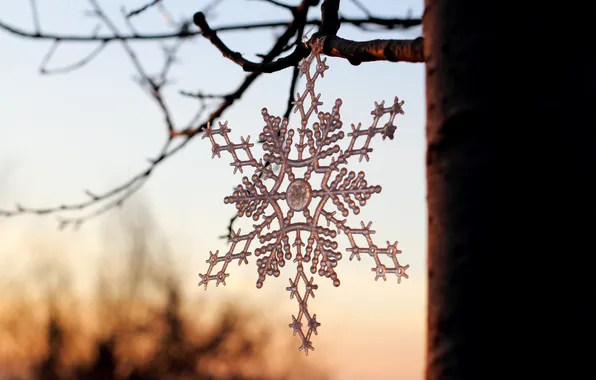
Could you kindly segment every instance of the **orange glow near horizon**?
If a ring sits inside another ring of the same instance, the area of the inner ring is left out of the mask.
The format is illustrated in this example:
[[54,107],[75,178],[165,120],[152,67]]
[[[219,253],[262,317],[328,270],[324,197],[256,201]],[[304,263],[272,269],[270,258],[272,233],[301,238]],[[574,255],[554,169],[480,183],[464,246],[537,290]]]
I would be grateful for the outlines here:
[[[393,281],[374,281],[369,272],[345,275],[341,286],[336,288],[320,280],[321,287],[311,306],[322,324],[318,335],[313,337],[314,351],[308,356],[307,361],[329,371],[333,379],[344,380],[375,378],[422,379],[425,333],[425,282],[417,275],[399,285]],[[284,292],[280,291],[283,275],[278,279],[270,279],[262,290],[256,290],[251,269],[234,277],[226,287],[214,287],[206,291],[196,286],[196,278],[182,279],[182,286],[189,300],[203,300],[209,310],[216,310],[216,305],[238,299],[241,305],[260,314],[269,314],[272,328],[282,338],[288,338],[290,349],[297,349],[300,341],[291,335],[291,330],[288,326],[290,315],[296,312],[294,304]],[[59,239],[44,245],[47,238],[43,233],[38,239],[27,238],[27,245],[37,247],[45,246],[46,252],[37,252],[30,257],[29,264],[21,267],[21,273],[27,273],[26,268],[46,256],[63,257],[64,262],[79,267],[80,272],[73,275],[73,284],[84,284],[79,280],[89,279],[94,265],[90,259],[88,268],[81,268],[82,263],[68,260],[76,256],[93,256],[82,252],[91,247],[82,239],[62,245]],[[36,285],[27,293],[40,298],[35,302],[44,302],[43,295],[35,292]],[[1,248],[4,252],[15,251],[16,246],[11,247],[4,244]],[[4,294],[2,310],[8,310],[6,292]],[[204,320],[209,313],[200,312],[199,319]],[[31,255],[24,254],[19,257],[23,259]],[[20,252],[32,251],[23,247]],[[0,255],[5,263],[7,255]],[[20,246],[18,239],[14,242]],[[46,309],[40,305],[39,310]]]

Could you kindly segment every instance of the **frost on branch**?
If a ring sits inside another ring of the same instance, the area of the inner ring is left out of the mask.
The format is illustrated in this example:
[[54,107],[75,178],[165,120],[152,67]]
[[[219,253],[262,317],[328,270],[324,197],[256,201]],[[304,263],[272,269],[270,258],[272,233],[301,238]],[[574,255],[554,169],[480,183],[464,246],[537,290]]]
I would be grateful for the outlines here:
[[[315,81],[327,71],[326,58],[321,58],[322,40],[312,42],[312,54],[300,63],[301,75],[306,76],[306,88],[302,94],[297,94],[294,111],[300,113],[301,125],[296,130],[288,128],[288,120],[270,115],[264,107],[262,114],[265,125],[260,136],[265,151],[262,160],[257,161],[251,152],[252,144],[249,137],[236,144],[231,142],[227,122],[219,123],[218,128],[208,128],[203,137],[211,140],[213,157],[221,157],[221,152],[226,151],[233,156],[234,173],[250,166],[255,172],[251,177],[245,176],[230,196],[224,198],[224,203],[236,205],[238,216],[252,218],[255,223],[250,233],[244,234],[239,230],[231,235],[231,247],[226,254],[210,253],[207,272],[200,275],[200,284],[206,287],[210,281],[225,285],[228,265],[234,261],[248,263],[248,257],[254,254],[257,258],[258,276],[256,286],[261,289],[267,276],[279,277],[281,268],[288,263],[296,266],[296,274],[286,289],[298,303],[298,314],[292,317],[291,327],[294,335],[298,334],[301,340],[300,350],[314,350],[310,338],[320,325],[315,314],[308,309],[308,299],[314,296],[318,286],[307,272],[330,278],[335,287],[341,285],[335,268],[342,257],[335,239],[341,233],[348,237],[350,258],[361,260],[361,254],[366,254],[373,259],[375,280],[394,274],[398,282],[407,277],[406,270],[410,265],[400,265],[396,255],[401,254],[396,242],[379,247],[373,242],[371,224],[361,223],[361,228],[348,227],[345,218],[351,213],[357,215],[373,194],[381,193],[381,186],[368,185],[364,172],[355,173],[346,168],[348,158],[355,156],[369,160],[371,139],[377,135],[393,139],[396,128],[393,121],[398,114],[403,114],[403,102],[395,98],[392,105],[386,108],[384,102],[374,104],[372,125],[366,129],[352,124],[351,141],[343,152],[337,143],[345,137],[340,118],[341,99],[337,99],[330,113],[319,112],[318,107],[323,105],[315,91]],[[318,188],[312,188],[313,173],[322,177]],[[314,113],[318,120],[309,127],[309,119]],[[390,119],[383,125],[378,124],[386,114]],[[281,167],[277,175],[271,168],[273,164]],[[358,235],[366,243],[360,246],[357,240]],[[245,160],[239,158],[240,151],[244,151]],[[300,178],[296,174],[299,170],[303,172]],[[383,264],[382,257],[389,258]]]

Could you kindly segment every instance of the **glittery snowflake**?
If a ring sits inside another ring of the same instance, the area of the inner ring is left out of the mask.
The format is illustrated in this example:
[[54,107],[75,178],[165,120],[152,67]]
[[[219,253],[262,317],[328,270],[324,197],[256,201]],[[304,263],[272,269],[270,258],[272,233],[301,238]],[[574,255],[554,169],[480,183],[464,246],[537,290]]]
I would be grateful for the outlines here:
[[[345,219],[351,212],[356,215],[372,195],[381,192],[381,186],[368,185],[364,172],[355,173],[345,167],[349,158],[355,156],[369,160],[371,139],[377,135],[393,139],[396,128],[394,121],[396,115],[403,114],[402,106],[404,102],[395,97],[393,104],[388,107],[382,102],[374,105],[372,126],[365,128],[352,124],[351,141],[343,152],[337,142],[344,138],[340,116],[341,99],[337,99],[330,113],[319,112],[320,94],[315,94],[315,81],[327,71],[326,58],[321,58],[322,40],[311,42],[312,53],[299,64],[301,75],[306,77],[306,88],[302,94],[298,93],[293,109],[300,114],[301,126],[295,130],[288,128],[288,120],[270,115],[265,107],[261,113],[266,124],[260,136],[265,152],[262,159],[257,161],[251,151],[250,136],[238,143],[231,143],[227,121],[219,124],[219,128],[207,128],[203,137],[211,140],[213,158],[225,150],[233,156],[234,173],[248,167],[255,169],[252,177],[244,177],[231,196],[224,197],[224,203],[236,205],[238,216],[252,218],[256,223],[250,233],[242,234],[240,229],[231,233],[229,250],[223,255],[211,252],[208,260],[209,268],[205,274],[200,274],[200,284],[206,287],[210,281],[225,285],[228,265],[234,261],[249,263],[250,249],[257,239],[259,245],[253,252],[257,258],[258,276],[256,287],[261,288],[267,276],[279,277],[281,268],[290,260],[296,265],[296,274],[286,289],[298,303],[298,314],[292,316],[291,328],[301,339],[300,350],[313,350],[311,336],[321,324],[308,308],[308,300],[318,288],[313,277],[308,278],[305,266],[310,266],[310,273],[330,278],[335,287],[341,284],[335,269],[342,257],[335,239],[342,232],[349,241],[350,261],[355,257],[360,260],[363,253],[373,258],[375,279],[386,280],[388,274],[396,275],[398,284],[402,277],[407,278],[406,270],[410,265],[400,265],[396,256],[401,253],[396,242],[379,247],[373,242],[371,224],[362,222],[360,228],[349,227]],[[310,178],[317,174],[322,178],[318,189],[313,189]],[[319,120],[308,127],[310,117],[314,112]],[[381,118],[389,114],[389,120],[382,126],[378,126]],[[216,143],[216,136],[221,136],[226,143]],[[362,236],[364,244],[358,245],[357,236]],[[241,150],[246,154],[246,160],[239,157]],[[361,147],[356,147],[357,140],[364,141]],[[383,264],[381,257],[387,257],[389,263]],[[302,177],[297,177],[296,171],[303,171]],[[292,147],[296,148],[296,154],[291,157]],[[272,165],[279,167],[279,172],[274,171]],[[302,213],[300,222],[294,219]]]

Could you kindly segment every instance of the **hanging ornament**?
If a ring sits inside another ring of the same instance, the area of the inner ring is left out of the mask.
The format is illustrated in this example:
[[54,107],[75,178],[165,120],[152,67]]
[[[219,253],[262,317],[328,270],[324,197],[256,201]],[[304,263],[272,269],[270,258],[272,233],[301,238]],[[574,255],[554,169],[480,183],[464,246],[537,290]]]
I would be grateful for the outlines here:
[[[403,102],[396,97],[389,107],[375,102],[372,125],[364,129],[358,123],[348,135],[352,140],[343,152],[337,143],[345,137],[340,116],[341,99],[337,99],[330,113],[319,112],[318,107],[323,105],[315,91],[315,83],[329,67],[321,56],[324,39],[312,39],[310,55],[299,64],[300,73],[306,78],[305,89],[294,102],[294,112],[299,112],[301,124],[296,130],[288,128],[288,120],[270,115],[265,107],[261,111],[265,125],[259,137],[266,153],[257,162],[251,151],[250,136],[238,143],[231,143],[227,121],[220,124],[218,128],[207,127],[203,136],[211,140],[213,157],[221,157],[221,152],[226,151],[232,154],[234,173],[251,167],[255,173],[250,177],[245,176],[230,196],[224,198],[224,203],[236,205],[238,216],[252,218],[255,223],[249,233],[244,234],[239,230],[231,233],[229,250],[225,254],[209,253],[207,273],[200,275],[200,284],[206,287],[210,281],[225,285],[228,265],[234,261],[248,263],[248,256],[257,256],[257,288],[261,288],[267,276],[279,277],[281,267],[289,263],[296,266],[296,273],[285,288],[298,303],[298,314],[292,316],[291,329],[301,340],[300,350],[314,350],[311,339],[321,324],[308,308],[308,299],[314,296],[318,286],[307,272],[329,278],[336,287],[341,284],[335,269],[342,257],[335,239],[341,234],[347,236],[351,261],[355,256],[359,261],[363,253],[373,259],[375,279],[387,280],[387,275],[395,275],[399,284],[402,277],[407,279],[406,270],[410,265],[400,265],[397,255],[401,253],[396,242],[378,246],[373,242],[371,224],[362,222],[359,228],[349,227],[345,219],[351,212],[357,215],[373,194],[381,193],[381,186],[368,185],[364,172],[355,173],[346,168],[349,158],[369,159],[371,139],[376,136],[393,139],[396,128],[393,121],[398,114],[403,114]],[[313,186],[313,173],[322,178],[317,186]],[[309,119],[314,113],[318,120],[309,127]],[[387,114],[389,120],[381,127],[378,122]],[[366,245],[357,244],[357,236],[363,236]],[[240,151],[244,151],[246,159],[239,158]],[[272,168],[276,164],[280,169],[276,174]],[[363,144],[356,148],[356,142],[365,140]],[[223,139],[223,143],[217,143],[216,138]],[[303,172],[301,178],[294,172]],[[384,256],[387,263],[381,261]]]

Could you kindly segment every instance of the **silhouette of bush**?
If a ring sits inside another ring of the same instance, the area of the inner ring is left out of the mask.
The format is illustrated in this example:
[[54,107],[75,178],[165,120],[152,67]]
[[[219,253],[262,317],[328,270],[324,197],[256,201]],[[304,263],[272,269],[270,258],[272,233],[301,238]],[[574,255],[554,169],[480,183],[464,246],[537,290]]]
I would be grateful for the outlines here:
[[[167,303],[151,323],[161,325],[154,331],[147,331],[147,327],[140,322],[130,323],[126,326],[115,326],[108,334],[94,342],[94,357],[85,363],[68,363],[64,361],[64,353],[68,344],[68,328],[61,322],[62,318],[56,313],[51,313],[46,329],[47,351],[34,365],[32,377],[37,380],[121,380],[141,380],[176,379],[185,380],[228,379],[272,379],[293,378],[291,368],[286,369],[288,373],[276,376],[267,373],[267,351],[268,336],[266,330],[259,334],[250,334],[244,330],[241,323],[243,319],[240,310],[228,309],[215,326],[206,331],[200,330],[203,326],[192,323],[184,318],[180,306],[181,301],[177,289],[173,288],[169,290]],[[139,358],[132,354],[137,337],[145,334],[151,334],[153,346],[146,358]],[[320,377],[314,371],[309,378]],[[291,350],[287,354],[295,354]]]
[[[2,373],[2,363],[21,361],[25,367],[25,376],[10,379],[53,380],[194,380],[295,379],[299,378],[318,379],[326,378],[325,374],[301,361],[303,356],[288,346],[285,352],[274,346],[275,332],[265,325],[252,331],[245,326],[256,326],[258,319],[251,315],[251,311],[229,304],[214,320],[214,324],[198,321],[201,311],[196,309],[184,310],[191,303],[183,295],[172,265],[170,252],[161,246],[160,251],[170,264],[152,261],[152,250],[156,245],[148,239],[156,235],[145,215],[134,219],[140,223],[128,220],[122,232],[128,241],[123,253],[124,262],[118,262],[117,266],[123,270],[115,275],[108,264],[112,259],[107,257],[97,274],[96,293],[92,298],[92,306],[81,307],[85,297],[76,297],[64,278],[73,275],[64,273],[46,289],[46,295],[40,300],[28,302],[25,297],[12,302],[0,299],[2,304],[0,319],[0,378],[7,375]],[[44,318],[35,315],[41,301],[49,307]],[[20,351],[17,355],[1,343],[12,339],[12,350]],[[18,294],[18,289],[14,285],[9,289],[12,294]],[[95,323],[86,320],[94,315]],[[27,281],[41,281],[36,277]],[[43,272],[51,271],[46,266]]]

